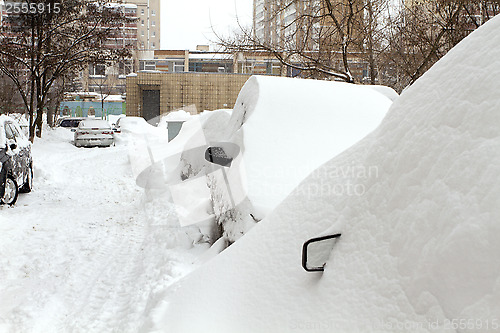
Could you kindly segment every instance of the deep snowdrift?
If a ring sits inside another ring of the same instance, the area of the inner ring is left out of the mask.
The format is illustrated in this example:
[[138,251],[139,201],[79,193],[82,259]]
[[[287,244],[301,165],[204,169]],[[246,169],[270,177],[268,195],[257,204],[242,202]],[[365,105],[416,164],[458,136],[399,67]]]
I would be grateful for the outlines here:
[[[500,18],[495,18],[472,34],[451,51],[397,100],[378,129],[356,145],[316,170],[275,210],[238,242],[206,265],[189,275],[177,288],[176,293],[154,312],[150,325],[169,332],[282,332],[298,330],[317,331],[415,331],[460,329],[465,330],[498,330],[500,325],[500,223],[500,87]],[[301,267],[301,246],[304,241],[326,231],[343,233],[331,255],[324,273],[306,273]],[[349,187],[354,194],[348,196]]]
[[[138,185],[147,188],[168,188],[170,193],[166,198],[175,204],[181,225],[198,224],[203,229],[204,239],[211,243],[221,237],[230,243],[238,239],[280,203],[311,171],[363,138],[379,124],[397,94],[391,88],[378,86],[360,86],[334,82],[262,76],[254,76],[248,80],[239,95],[233,111],[219,110],[203,113],[197,116],[189,116],[183,111],[166,116],[186,120],[178,136],[167,144],[150,136],[136,139],[131,149],[131,161]],[[238,148],[231,167],[220,167],[205,160],[205,152],[209,146],[229,145]]]
[[[178,208],[178,214],[182,225],[197,224],[213,224],[205,238],[213,241],[222,236],[227,242],[234,242],[249,230],[281,202],[311,171],[363,138],[379,124],[397,94],[391,88],[350,85],[344,83],[262,76],[255,76],[250,78],[240,92],[232,114],[222,109],[189,118],[176,138],[166,145],[160,144],[157,149],[151,143],[146,150],[142,145],[136,149],[144,155],[149,153],[153,158],[135,156],[133,160],[139,161],[137,183],[144,187],[155,187],[168,186],[171,193],[171,198]],[[205,161],[205,152],[209,146],[229,145],[238,149],[231,167],[220,167]],[[148,168],[153,159],[155,164]]]
[[244,158],[248,196],[254,207],[254,214],[264,216],[274,209],[311,171],[360,140],[377,127],[386,113],[392,102],[387,93],[394,99],[396,94],[391,88],[354,85],[346,83],[264,76],[253,76],[246,83],[242,89],[235,104],[233,113],[228,125],[228,140],[241,146]]

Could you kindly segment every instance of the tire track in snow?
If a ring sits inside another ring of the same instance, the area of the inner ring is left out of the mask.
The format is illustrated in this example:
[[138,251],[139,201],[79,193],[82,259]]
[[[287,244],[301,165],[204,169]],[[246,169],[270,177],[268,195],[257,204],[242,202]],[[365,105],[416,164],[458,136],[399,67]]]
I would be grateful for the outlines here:
[[[35,159],[35,187],[33,192],[19,198],[18,205],[13,209],[2,210],[2,217],[6,216],[9,225],[0,219],[0,230],[7,232],[0,250],[6,253],[0,271],[0,332],[26,332],[136,332],[143,328],[151,310],[158,303],[169,285],[192,269],[196,251],[188,252],[192,241],[186,231],[178,228],[165,203],[159,210],[158,201],[144,203],[144,191],[136,187],[130,168],[126,147],[119,146],[108,149],[76,149],[66,142],[53,140],[34,147]],[[183,243],[187,249],[176,248]]]
[[[14,306],[4,319],[23,331],[44,332],[88,331],[89,323],[94,323],[95,331],[108,331],[117,323],[109,318],[122,318],[129,309],[129,292],[135,278],[135,268],[140,262],[140,245],[144,238],[144,225],[141,221],[139,204],[141,193],[136,187],[128,167],[126,147],[107,149],[87,149],[75,150],[60,142],[54,144],[61,154],[51,151],[54,156],[49,159],[41,159],[38,170],[42,176],[35,185],[35,191],[19,201],[18,207],[9,211],[8,221],[22,221],[35,237],[23,236],[27,246],[24,256],[18,256],[16,260],[24,262],[36,261],[41,263],[35,270],[29,266],[30,280],[23,285],[32,290],[26,294],[26,301]],[[48,274],[55,266],[61,275],[56,279],[44,281],[40,276]],[[38,234],[34,233],[35,227],[41,230]],[[30,211],[34,206],[39,211]]]

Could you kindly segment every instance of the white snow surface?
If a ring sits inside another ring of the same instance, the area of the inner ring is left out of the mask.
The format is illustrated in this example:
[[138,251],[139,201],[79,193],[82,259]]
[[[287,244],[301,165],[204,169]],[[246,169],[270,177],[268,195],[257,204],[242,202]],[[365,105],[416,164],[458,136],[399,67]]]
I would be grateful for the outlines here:
[[[175,293],[163,301],[153,313],[151,331],[174,332],[402,332],[498,331],[500,322],[500,177],[500,21],[498,16],[473,33],[453,49],[395,101],[381,125],[371,134],[351,148],[314,171],[265,219],[225,251],[175,285]],[[325,233],[343,233],[331,254],[323,273],[306,273],[301,266],[301,248],[306,239]],[[245,147],[249,162],[249,155],[265,154],[266,146],[274,145],[274,140],[267,140]],[[286,130],[295,129],[294,135],[300,135],[299,124],[295,124]],[[304,113],[303,122],[315,119]],[[275,135],[276,126],[266,130]],[[274,103],[270,97],[265,103]]]
[[147,316],[165,296],[169,285],[196,267],[199,254],[204,253],[208,246],[199,242],[201,235],[198,228],[180,228],[174,208],[169,202],[162,200],[161,193],[144,190],[136,186],[128,155],[127,139],[118,140],[115,148],[76,148],[72,143],[73,133],[64,128],[44,129],[43,139],[37,139],[32,147],[34,166],[34,187],[31,193],[19,195],[18,202],[14,207],[0,206],[0,333],[23,332],[140,332],[148,320]]
[[[246,82],[237,99],[228,127],[228,140],[241,146],[243,154],[248,186],[248,196],[259,216],[264,216],[274,209],[308,174],[325,162],[359,141],[378,126],[393,101],[372,87],[335,82],[264,76],[253,76]],[[397,94],[391,88],[385,87]]]

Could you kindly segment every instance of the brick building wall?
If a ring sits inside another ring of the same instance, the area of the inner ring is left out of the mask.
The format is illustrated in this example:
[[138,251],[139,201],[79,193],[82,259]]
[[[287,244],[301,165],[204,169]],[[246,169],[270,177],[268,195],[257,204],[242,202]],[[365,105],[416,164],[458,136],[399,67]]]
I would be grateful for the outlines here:
[[196,73],[171,73],[149,72],[140,72],[136,75],[131,75],[127,77],[126,87],[127,93],[127,105],[126,112],[128,116],[144,116],[144,91],[158,90],[160,95],[160,103],[159,114],[165,114],[171,111],[180,109],[195,110],[199,113],[205,110],[212,110],[228,108],[233,108],[240,90],[250,75],[240,74]]

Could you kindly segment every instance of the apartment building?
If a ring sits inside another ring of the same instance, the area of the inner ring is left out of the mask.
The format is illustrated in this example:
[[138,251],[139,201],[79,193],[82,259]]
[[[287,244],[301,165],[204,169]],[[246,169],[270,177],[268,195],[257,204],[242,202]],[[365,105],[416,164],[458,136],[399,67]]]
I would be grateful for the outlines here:
[[126,16],[134,19],[132,23],[124,25],[117,34],[106,42],[105,47],[110,48],[122,48],[127,47],[132,49],[132,57],[110,65],[96,64],[89,64],[88,70],[80,74],[81,89],[85,91],[94,92],[104,95],[124,94],[126,90],[125,77],[129,74],[139,70],[139,59],[145,59],[152,58],[155,50],[160,49],[160,0],[115,0],[115,2],[109,2],[105,6],[112,7],[124,12]]
[[286,5],[284,7],[282,1],[272,0],[254,0],[253,9],[253,25],[255,36],[257,39],[263,42],[276,45],[283,41],[286,35],[292,32],[295,27],[292,23],[295,19],[298,13],[304,5],[302,1],[291,1]]
[[125,79],[126,75],[134,71],[137,66],[138,52],[137,54],[138,36],[138,6],[130,3],[120,3],[108,2],[105,6],[121,12],[130,19],[128,23],[124,23],[113,35],[108,38],[103,46],[108,49],[121,49],[126,48],[132,50],[132,57],[112,64],[89,64],[88,69],[81,72],[78,81],[80,81],[81,90],[91,92],[95,92],[105,96],[109,95],[125,93],[126,88]]
[[138,29],[138,50],[143,51],[151,51],[160,49],[160,0],[126,0],[125,3],[137,5]]

